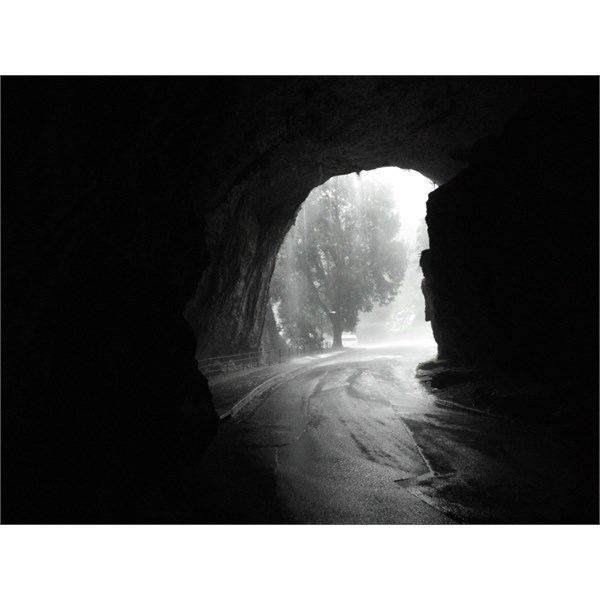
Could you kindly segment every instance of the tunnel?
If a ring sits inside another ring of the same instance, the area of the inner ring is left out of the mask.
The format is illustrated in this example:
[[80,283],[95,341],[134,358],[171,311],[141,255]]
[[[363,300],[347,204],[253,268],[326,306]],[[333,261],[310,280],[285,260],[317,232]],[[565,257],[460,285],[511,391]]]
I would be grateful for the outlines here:
[[590,450],[582,460],[598,480],[598,79],[594,77],[322,77],[10,77],[2,79],[2,522],[14,523],[178,522],[177,507],[185,494],[182,475],[211,443],[219,428],[208,383],[196,366],[202,358],[252,351],[263,339],[270,279],[279,247],[309,191],[334,176],[391,166],[418,171],[438,185],[426,202],[430,248],[421,256],[426,302],[440,358],[456,363],[521,371],[560,390],[561,401],[548,407],[585,440]]

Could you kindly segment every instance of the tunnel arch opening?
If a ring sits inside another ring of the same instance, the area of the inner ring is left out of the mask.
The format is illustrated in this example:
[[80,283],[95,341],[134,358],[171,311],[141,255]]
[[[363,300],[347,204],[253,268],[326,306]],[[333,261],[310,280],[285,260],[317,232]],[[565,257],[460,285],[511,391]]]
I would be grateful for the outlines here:
[[335,176],[313,189],[299,210],[279,250],[271,285],[261,346],[285,351],[286,346],[342,347],[344,334],[350,345],[392,343],[400,335],[412,334],[433,341],[431,330],[426,321],[425,303],[421,288],[420,252],[428,248],[425,208],[428,193],[436,186],[432,181],[416,172],[391,166],[345,175]]

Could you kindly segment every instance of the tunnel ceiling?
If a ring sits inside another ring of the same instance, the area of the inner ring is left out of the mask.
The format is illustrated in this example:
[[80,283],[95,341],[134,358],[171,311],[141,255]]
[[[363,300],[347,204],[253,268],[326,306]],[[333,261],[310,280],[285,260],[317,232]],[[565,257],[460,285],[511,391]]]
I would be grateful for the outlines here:
[[[273,206],[281,207],[287,194],[295,195],[295,188],[300,187],[303,194],[334,175],[389,166],[416,170],[439,184],[446,182],[466,166],[469,152],[475,141],[486,135],[497,133],[519,106],[535,96],[572,94],[577,88],[576,82],[565,85],[565,79],[551,78],[344,77],[316,78],[266,78],[251,82],[241,82],[249,88],[241,92],[234,90],[238,102],[219,124],[220,140],[213,157],[221,169],[231,167],[234,185],[243,183],[255,199],[258,211],[271,214]],[[225,185],[219,190],[226,193]]]

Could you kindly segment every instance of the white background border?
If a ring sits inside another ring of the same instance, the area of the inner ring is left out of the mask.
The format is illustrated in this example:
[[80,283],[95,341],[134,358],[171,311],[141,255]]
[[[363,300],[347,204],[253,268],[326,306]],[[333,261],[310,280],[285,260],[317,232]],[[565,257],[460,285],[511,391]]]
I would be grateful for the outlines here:
[[[2,3],[0,11],[0,74],[589,74],[599,74],[598,22],[591,2],[426,2],[372,1],[237,2],[127,1],[81,2],[22,0]],[[0,527],[0,592],[3,598],[115,599],[160,598],[179,600],[190,598],[358,598],[381,600],[388,597],[462,599],[581,598],[598,597],[599,528],[559,526],[391,526],[292,526],[284,527],[186,526],[124,527],[102,526],[5,526]]]

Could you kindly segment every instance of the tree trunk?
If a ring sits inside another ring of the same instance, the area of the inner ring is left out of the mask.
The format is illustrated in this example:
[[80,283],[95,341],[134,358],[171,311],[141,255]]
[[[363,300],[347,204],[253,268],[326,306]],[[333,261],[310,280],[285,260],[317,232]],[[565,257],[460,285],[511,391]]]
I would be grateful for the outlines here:
[[343,348],[342,341],[342,326],[339,319],[335,316],[330,316],[332,324],[333,330],[333,348]]
[[270,303],[267,303],[264,326],[261,338],[261,344],[264,350],[273,350],[277,352],[287,352],[288,347],[287,344],[278,331],[276,322],[272,307]]

